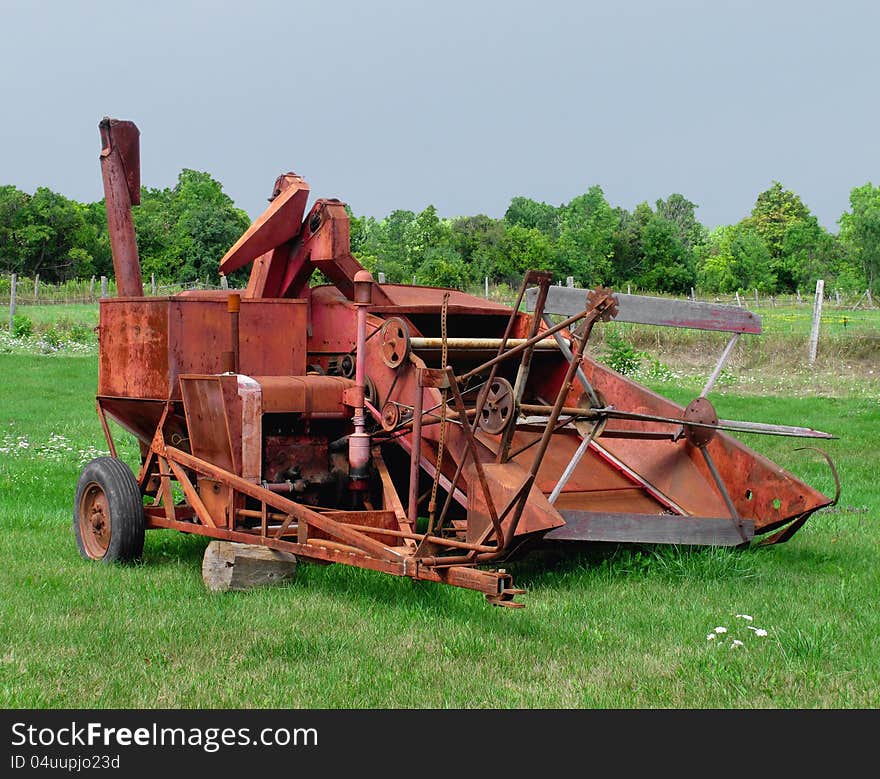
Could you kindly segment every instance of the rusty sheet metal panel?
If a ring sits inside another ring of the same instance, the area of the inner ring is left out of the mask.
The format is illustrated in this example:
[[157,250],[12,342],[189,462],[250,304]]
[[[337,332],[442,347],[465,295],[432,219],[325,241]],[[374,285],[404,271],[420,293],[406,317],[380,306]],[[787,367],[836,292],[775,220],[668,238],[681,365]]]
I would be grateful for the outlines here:
[[254,376],[298,376],[306,373],[307,354],[308,306],[307,300],[295,299],[269,299],[251,300],[243,299],[241,303],[240,320],[240,372]]
[[[178,376],[185,374],[217,374],[223,372],[223,352],[232,350],[230,320],[225,296],[191,294],[172,297],[103,299],[100,304],[99,336],[100,352],[98,396],[162,400],[179,397]],[[305,373],[306,361],[307,301],[301,300],[242,301],[239,319],[241,373],[267,375],[301,375]]]
[[262,389],[262,408],[265,413],[299,413],[305,416],[317,415],[322,416],[351,417],[351,408],[344,405],[343,394],[346,389],[356,386],[354,381],[337,376],[309,375],[296,377],[268,376],[253,376]]
[[495,314],[507,318],[510,314],[510,308],[502,304],[455,290],[447,290],[442,288],[387,284],[382,284],[381,288],[391,301],[391,305],[373,305],[370,310],[375,313],[387,313],[396,314],[410,312],[439,313],[443,302],[444,295],[449,292],[448,310],[450,314],[462,313],[483,314]]
[[[224,274],[231,273],[295,237],[302,227],[302,220],[309,194],[309,185],[300,177],[295,174],[288,174],[285,186],[272,201],[266,210],[246,231],[229,250],[220,262],[220,272]],[[276,181],[276,189],[280,183]]]
[[189,441],[192,454],[241,476],[241,448],[242,438],[241,405],[238,395],[238,377],[234,375],[208,376],[183,376],[179,377],[187,424]]
[[170,297],[168,306],[169,330],[168,350],[169,354],[169,390],[172,397],[180,397],[178,379],[181,374],[218,374],[224,371],[223,352],[232,350],[230,327],[230,318],[225,300],[205,299],[194,295],[187,298]]
[[99,303],[99,362],[98,395],[129,398],[167,400],[169,384],[168,325],[168,298],[104,298]]
[[[740,546],[744,541],[730,518],[686,517],[671,515],[656,515],[621,512],[601,512],[562,510],[561,514],[566,520],[565,526],[552,530],[543,537],[548,541],[598,541],[620,543],[643,543],[722,546]],[[746,521],[744,531],[748,540],[754,536],[753,522]]]
[[[499,515],[517,494],[528,478],[528,471],[516,462],[500,463],[484,463],[483,468],[489,485],[491,498]],[[561,527],[565,522],[540,489],[534,483],[531,487],[515,536]],[[466,536],[468,542],[477,542],[491,525],[486,499],[472,464],[465,467],[468,489],[468,522]],[[508,514],[502,522],[502,527],[506,532],[512,519],[512,514]]]
[[[356,316],[354,306],[347,301],[333,288],[318,287],[311,290],[311,332],[308,343],[309,352],[330,354],[349,353],[354,347]],[[368,334],[383,323],[378,321],[372,326],[368,326]]]

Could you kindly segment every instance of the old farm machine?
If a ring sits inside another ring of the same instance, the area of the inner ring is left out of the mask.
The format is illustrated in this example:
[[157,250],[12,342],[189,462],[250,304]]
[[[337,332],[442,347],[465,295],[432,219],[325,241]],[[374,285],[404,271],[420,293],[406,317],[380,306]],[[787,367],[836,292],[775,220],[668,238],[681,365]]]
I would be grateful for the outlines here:
[[[267,208],[222,259],[223,275],[251,265],[246,290],[185,291],[169,297],[144,297],[131,208],[139,202],[139,131],[132,122],[105,119],[100,123],[102,171],[118,296],[100,301],[97,409],[111,455],[94,460],[83,469],[74,500],[74,529],[81,554],[95,560],[128,560],[141,556],[146,529],[165,528],[288,552],[308,561],[341,563],[481,591],[493,605],[518,606],[512,576],[498,565],[550,543],[587,541],[742,546],[763,535],[764,543],[785,541],[817,510],[834,502],[728,434],[742,432],[812,438],[833,437],[807,428],[719,419],[706,395],[740,333],[760,333],[760,318],[740,308],[555,287],[547,273],[528,272],[512,307],[451,290],[379,283],[351,256],[345,204],[335,199],[317,199],[307,212],[309,185],[292,172],[278,177]],[[585,352],[593,327],[612,319],[728,331],[732,337],[703,393],[684,409],[592,359]],[[117,457],[108,417],[134,436],[141,450],[137,474]],[[330,283],[309,286],[317,269]]]

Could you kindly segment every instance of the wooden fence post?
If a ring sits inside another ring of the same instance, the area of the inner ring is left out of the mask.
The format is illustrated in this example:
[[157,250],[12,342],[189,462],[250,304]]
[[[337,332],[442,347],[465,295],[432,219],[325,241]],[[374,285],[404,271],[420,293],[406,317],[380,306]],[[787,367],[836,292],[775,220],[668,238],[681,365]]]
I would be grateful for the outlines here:
[[839,308],[840,304],[840,294],[839,289],[835,289],[835,296],[836,304]]
[[742,307],[742,304],[738,290],[735,292],[737,306]]
[[222,275],[221,278],[221,288],[224,290],[228,290],[228,280],[226,275]]
[[34,295],[35,303],[39,298],[39,273],[36,273],[34,281]]
[[569,288],[574,288],[574,277],[569,275],[566,279],[566,286]]
[[153,296],[157,296],[157,286],[155,277],[155,273],[151,273],[151,292]]
[[89,298],[91,302],[94,298],[94,289],[96,278],[94,275],[91,278],[89,289]]
[[489,300],[489,280],[488,276],[485,276],[485,298]]
[[107,296],[107,276],[101,276],[101,299]]
[[874,304],[870,288],[868,288],[865,293],[868,305],[870,308],[874,308]]
[[756,287],[754,291],[755,295],[755,302],[757,306],[759,303],[758,291]]
[[17,274],[13,273],[11,276],[10,299],[9,330],[10,335],[12,335],[14,330],[14,320],[16,308],[16,298]]
[[817,280],[813,310],[813,314],[809,346],[809,363],[812,365],[816,360],[819,334],[822,306],[824,294],[824,279]]
[[379,271],[377,274],[378,282],[380,284],[384,284],[386,280],[386,277],[384,272]]

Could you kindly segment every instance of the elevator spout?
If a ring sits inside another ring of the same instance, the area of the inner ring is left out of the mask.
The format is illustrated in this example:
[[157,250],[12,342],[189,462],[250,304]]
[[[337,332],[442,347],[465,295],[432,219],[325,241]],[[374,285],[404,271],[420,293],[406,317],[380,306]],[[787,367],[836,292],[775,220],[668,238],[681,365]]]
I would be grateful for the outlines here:
[[141,297],[144,293],[131,207],[140,203],[139,130],[133,122],[113,119],[106,117],[99,123],[102,146],[100,157],[109,235],[118,297]]

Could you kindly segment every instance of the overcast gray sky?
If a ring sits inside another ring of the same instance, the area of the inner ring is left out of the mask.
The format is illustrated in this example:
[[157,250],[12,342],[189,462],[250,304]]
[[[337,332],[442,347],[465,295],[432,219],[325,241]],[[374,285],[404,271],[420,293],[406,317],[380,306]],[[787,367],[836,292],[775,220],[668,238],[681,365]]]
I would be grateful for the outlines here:
[[253,219],[263,211],[275,176],[290,169],[307,178],[316,197],[340,197],[358,213],[382,217],[397,207],[418,211],[433,203],[443,217],[481,213],[500,218],[513,196],[524,195],[557,205],[599,183],[611,203],[629,208],[678,191],[700,205],[696,215],[709,227],[742,219],[774,178],[799,193],[824,225],[834,230],[852,187],[879,180],[880,3],[832,0],[826,2],[674,1],[390,2],[259,0],[220,2],[0,0],[0,181],[30,192],[42,185],[82,201],[101,198],[98,122],[105,115],[135,121],[141,132],[142,182],[149,187],[173,186],[182,167],[208,171]]

